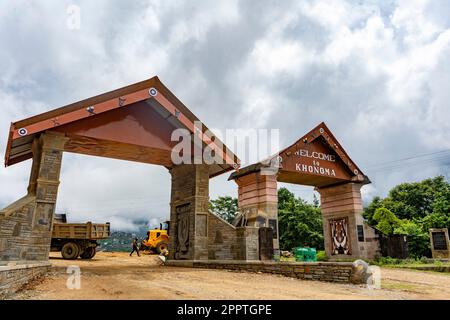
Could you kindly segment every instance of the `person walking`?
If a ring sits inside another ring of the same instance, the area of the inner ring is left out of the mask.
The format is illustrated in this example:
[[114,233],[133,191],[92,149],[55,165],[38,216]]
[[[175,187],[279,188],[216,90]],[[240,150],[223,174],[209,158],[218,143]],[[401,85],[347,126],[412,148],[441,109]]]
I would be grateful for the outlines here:
[[138,245],[138,238],[134,238],[132,242],[132,250],[130,254],[131,257],[132,255],[136,250],[137,255],[140,257],[140,255]]

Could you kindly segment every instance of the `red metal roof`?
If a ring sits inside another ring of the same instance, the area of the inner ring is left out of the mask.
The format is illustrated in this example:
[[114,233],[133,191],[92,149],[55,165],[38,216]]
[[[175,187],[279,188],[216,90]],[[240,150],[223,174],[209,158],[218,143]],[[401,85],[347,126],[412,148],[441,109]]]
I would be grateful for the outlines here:
[[[198,135],[193,122],[200,121],[156,76],[150,79],[58,108],[11,124],[5,156],[5,167],[32,158],[31,144],[36,136],[45,131],[58,131],[72,136],[73,140],[99,138],[99,129],[94,136],[81,137],[79,132],[86,132],[86,126],[92,126],[92,119],[99,120],[104,118],[112,113],[116,113],[128,106],[127,112],[140,113],[142,118],[142,110],[139,111],[137,106],[144,101],[152,101],[161,109],[160,113],[165,115],[159,121],[166,120],[179,125],[189,130],[194,135]],[[216,175],[232,169],[239,164],[239,160],[220,140],[216,140],[218,146],[223,145],[222,149],[217,146],[217,151],[224,161],[220,169],[213,170],[212,175]],[[98,140],[97,143],[113,140],[126,145],[127,141],[119,141],[110,128],[108,139],[104,140]],[[121,128],[124,133],[128,132],[127,127],[134,124],[124,123]],[[203,141],[211,146],[211,140],[205,135],[201,135]],[[132,157],[132,161],[140,161],[139,157]],[[66,151],[78,152],[76,147]],[[208,131],[207,127],[203,125],[203,132]],[[100,156],[112,156],[106,152]],[[86,154],[91,154],[88,150],[84,150]],[[116,158],[120,158],[116,153]],[[120,147],[117,143],[116,148]]]

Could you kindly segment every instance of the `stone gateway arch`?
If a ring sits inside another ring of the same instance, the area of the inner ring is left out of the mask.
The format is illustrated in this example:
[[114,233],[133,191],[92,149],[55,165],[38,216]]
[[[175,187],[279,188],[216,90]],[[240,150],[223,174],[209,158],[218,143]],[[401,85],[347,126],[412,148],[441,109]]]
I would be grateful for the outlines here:
[[[32,166],[26,195],[0,211],[0,260],[3,265],[12,262],[28,263],[48,261],[53,217],[56,205],[63,153],[69,152],[165,166],[171,174],[170,229],[169,260],[201,261],[218,260],[232,260],[247,261],[260,259],[259,232],[260,227],[271,227],[274,232],[273,247],[279,250],[277,200],[277,181],[315,186],[321,195],[321,206],[324,222],[325,246],[328,257],[370,258],[376,254],[375,236],[372,229],[363,222],[360,188],[370,181],[349,157],[324,123],[321,124],[267,162],[263,162],[239,169],[239,159],[216,137],[212,137],[207,128],[195,125],[199,120],[156,76],[148,80],[134,84],[31,117],[11,124],[5,156],[5,165],[10,166],[32,158]],[[209,211],[209,178],[234,170],[229,179],[235,180],[239,189],[239,215],[234,226]],[[172,134],[176,129],[186,130],[194,148],[214,150],[214,162],[195,161],[195,152],[189,155],[188,162],[175,164],[172,160],[177,141],[173,141]]]
[[[222,220],[211,215],[208,210],[209,198],[209,178],[231,170],[238,166],[240,160],[217,139],[212,142],[206,127],[202,127],[203,132],[198,132],[195,123],[200,120],[155,77],[148,80],[125,87],[34,116],[11,124],[5,157],[5,165],[10,166],[32,158],[32,164],[27,195],[0,211],[0,261],[4,263],[15,261],[23,262],[48,260],[53,219],[56,204],[63,153],[68,152],[133,161],[163,166],[167,168],[172,176],[171,205],[171,259],[208,259],[208,225],[225,224]],[[200,149],[208,145],[215,153],[217,161],[208,164],[192,162],[175,165],[172,161],[172,153],[177,141],[172,141],[171,136],[175,129],[182,129],[186,131],[189,139],[200,139]]]
[[[352,160],[325,124],[321,123],[290,146],[280,151],[274,156],[264,161],[237,170],[231,174],[230,179],[236,182],[239,189],[238,196],[240,212],[239,219],[247,225],[259,227],[266,226],[275,229],[274,235],[278,235],[278,203],[277,182],[281,182],[313,186],[320,193],[321,201],[321,210],[323,219],[324,243],[326,254],[330,259],[355,258],[373,259],[377,256],[379,249],[378,241],[374,229],[365,222],[362,216],[363,209],[360,190],[363,185],[370,183],[369,179]],[[279,238],[274,236],[273,245],[275,250],[279,249]]]

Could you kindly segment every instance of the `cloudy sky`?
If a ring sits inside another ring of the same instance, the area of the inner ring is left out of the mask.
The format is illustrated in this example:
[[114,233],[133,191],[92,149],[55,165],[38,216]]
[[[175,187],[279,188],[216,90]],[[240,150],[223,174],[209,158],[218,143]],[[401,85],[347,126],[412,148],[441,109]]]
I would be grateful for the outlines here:
[[[0,4],[0,98],[2,105],[0,120],[0,148],[3,156],[10,122],[157,75],[208,127],[223,130],[227,128],[279,128],[281,146],[286,146],[324,120],[353,159],[374,182],[362,190],[366,202],[376,195],[384,196],[391,187],[400,182],[415,181],[441,174],[450,179],[450,4],[448,0],[417,1],[233,1],[114,1],[110,0],[80,1],[42,0],[36,1],[2,0]],[[70,154],[64,154],[58,212],[67,212],[71,221],[109,221],[123,229],[132,229],[135,219],[165,219],[169,212],[170,176],[165,168],[150,165]],[[25,194],[31,160],[6,168],[0,167],[0,206],[5,206]],[[211,196],[236,195],[237,190],[226,174],[211,181]],[[299,196],[310,199],[313,193],[311,188],[288,186]]]

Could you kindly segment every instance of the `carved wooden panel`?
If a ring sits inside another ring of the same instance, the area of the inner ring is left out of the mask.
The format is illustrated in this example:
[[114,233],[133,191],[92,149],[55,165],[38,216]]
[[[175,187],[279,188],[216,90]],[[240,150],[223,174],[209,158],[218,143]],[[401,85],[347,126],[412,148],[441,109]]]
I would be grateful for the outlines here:
[[189,259],[189,247],[190,225],[190,219],[191,203],[187,203],[176,207],[177,219],[177,231],[176,235],[177,237],[176,241],[175,258],[178,259]]

